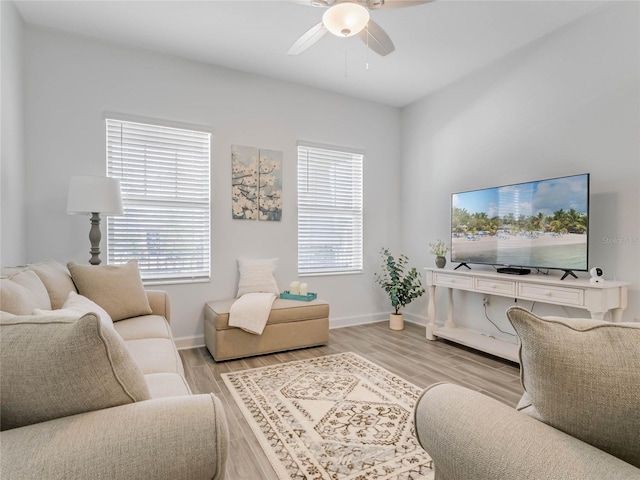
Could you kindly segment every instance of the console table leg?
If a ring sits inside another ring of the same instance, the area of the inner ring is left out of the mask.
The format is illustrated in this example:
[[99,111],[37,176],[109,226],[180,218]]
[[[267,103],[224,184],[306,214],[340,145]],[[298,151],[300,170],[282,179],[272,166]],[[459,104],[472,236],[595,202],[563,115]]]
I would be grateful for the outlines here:
[[453,297],[453,290],[452,288],[448,288],[448,304],[447,319],[445,323],[445,327],[450,328],[455,328],[455,325],[453,319],[453,312],[454,308]]
[[622,308],[614,308],[609,311],[611,311],[612,321],[617,323],[622,321],[622,317],[624,309]]
[[436,316],[435,293],[435,285],[429,285],[429,298],[428,303],[427,318],[428,322],[426,326],[426,339],[431,340],[436,340],[434,334],[436,327]]

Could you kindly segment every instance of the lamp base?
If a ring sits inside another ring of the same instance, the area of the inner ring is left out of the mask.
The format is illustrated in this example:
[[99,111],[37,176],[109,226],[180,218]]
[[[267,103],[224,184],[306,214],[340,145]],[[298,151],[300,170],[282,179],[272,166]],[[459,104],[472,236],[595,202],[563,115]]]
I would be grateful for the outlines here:
[[100,224],[100,215],[96,212],[92,212],[90,221],[91,225],[89,236],[91,247],[90,251],[91,255],[89,262],[92,265],[98,265],[102,262],[99,257],[100,253],[100,243],[101,239]]

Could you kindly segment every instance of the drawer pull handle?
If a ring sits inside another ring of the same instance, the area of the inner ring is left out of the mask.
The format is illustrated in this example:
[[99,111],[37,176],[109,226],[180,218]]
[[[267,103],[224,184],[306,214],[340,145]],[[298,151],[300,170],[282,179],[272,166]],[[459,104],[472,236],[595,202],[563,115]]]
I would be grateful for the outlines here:
[[546,290],[544,294],[546,295],[544,296],[550,296],[548,297],[552,296],[552,292],[548,290]]
[[491,288],[493,289],[497,288],[497,285],[495,284],[491,284]]

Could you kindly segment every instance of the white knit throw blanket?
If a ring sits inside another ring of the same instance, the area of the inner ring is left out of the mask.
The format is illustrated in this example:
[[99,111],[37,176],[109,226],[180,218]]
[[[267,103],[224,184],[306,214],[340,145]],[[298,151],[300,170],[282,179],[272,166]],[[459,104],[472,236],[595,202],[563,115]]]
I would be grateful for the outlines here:
[[271,309],[273,303],[276,297],[275,293],[246,293],[239,298],[231,305],[229,316],[229,326],[237,327],[254,334],[261,335],[266,325]]

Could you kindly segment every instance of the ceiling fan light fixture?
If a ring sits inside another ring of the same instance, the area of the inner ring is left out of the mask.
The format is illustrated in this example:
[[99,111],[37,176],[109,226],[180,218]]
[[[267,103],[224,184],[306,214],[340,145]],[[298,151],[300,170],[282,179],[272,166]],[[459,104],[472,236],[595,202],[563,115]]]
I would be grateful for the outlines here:
[[330,7],[323,15],[323,22],[326,28],[332,33],[337,36],[343,37],[347,37],[355,35],[362,31],[369,21],[370,16],[368,10],[361,5],[349,2],[338,3]]

